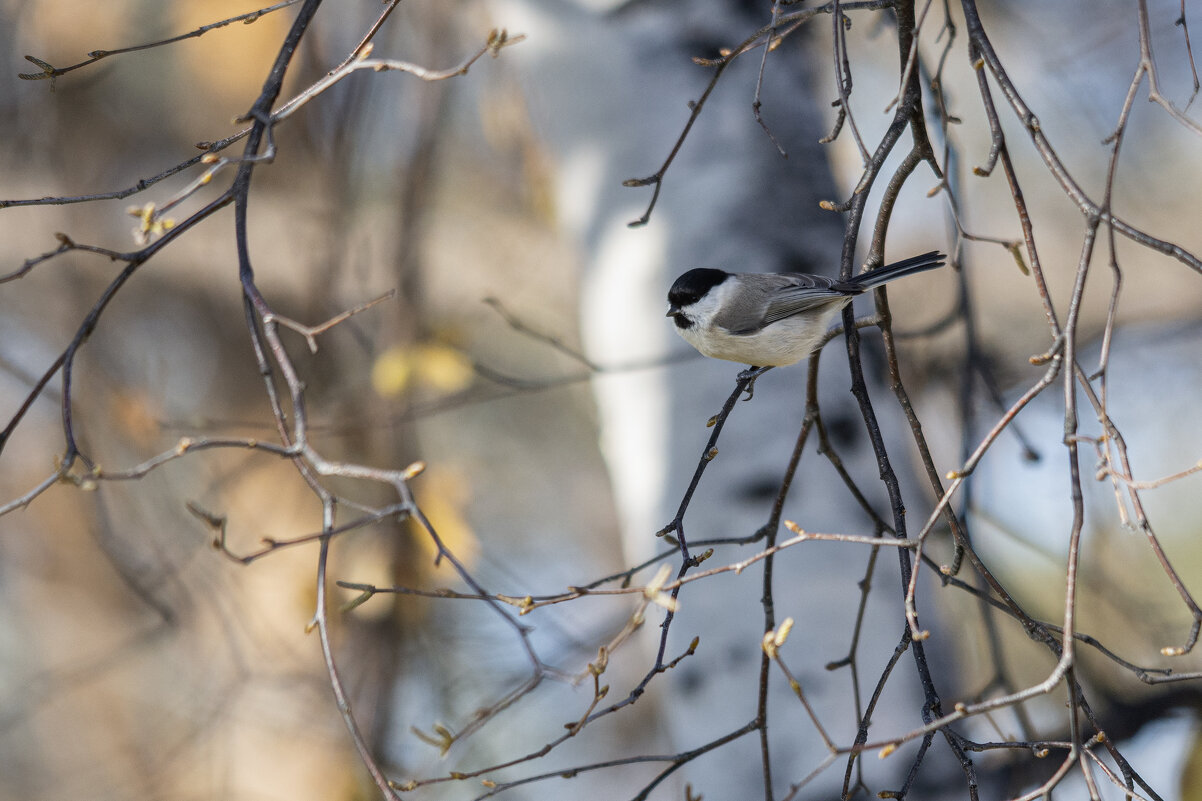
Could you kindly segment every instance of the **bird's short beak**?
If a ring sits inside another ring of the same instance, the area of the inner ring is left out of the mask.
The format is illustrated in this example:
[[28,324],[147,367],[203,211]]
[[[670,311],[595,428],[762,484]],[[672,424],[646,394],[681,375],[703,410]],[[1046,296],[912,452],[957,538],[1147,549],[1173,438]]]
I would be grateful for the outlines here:
[[674,305],[670,307],[665,316],[668,317],[673,317],[678,315],[681,311],[680,307]]

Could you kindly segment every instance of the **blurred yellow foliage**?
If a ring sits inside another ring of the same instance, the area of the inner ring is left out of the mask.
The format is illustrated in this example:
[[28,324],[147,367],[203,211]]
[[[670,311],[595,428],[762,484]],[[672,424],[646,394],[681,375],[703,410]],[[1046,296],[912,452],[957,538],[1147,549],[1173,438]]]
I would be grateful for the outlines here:
[[[252,25],[242,22],[212,30],[199,39],[186,41],[185,46],[176,48],[174,53],[187,73],[195,77],[194,92],[202,94],[227,113],[241,114],[253,100],[269,70],[278,49],[280,40],[290,25],[294,12],[290,10],[260,16]],[[206,0],[202,3],[177,3],[167,6],[172,14],[171,33],[182,33],[270,5],[266,3],[257,6],[244,0]]]
[[[421,479],[421,485],[416,492],[418,502],[439,538],[457,559],[471,569],[477,558],[479,547],[477,538],[463,511],[471,496],[471,490],[466,476],[460,471],[446,466],[438,468],[431,467]],[[418,548],[426,557],[431,564],[437,555],[437,548],[429,533],[413,520],[411,524]],[[439,567],[439,571],[453,571],[453,567],[444,559]]]
[[471,384],[474,374],[471,362],[461,351],[445,345],[427,344],[414,347],[394,346],[382,352],[373,364],[371,378],[373,388],[378,395],[386,398],[395,397],[416,386],[447,394],[462,390]]

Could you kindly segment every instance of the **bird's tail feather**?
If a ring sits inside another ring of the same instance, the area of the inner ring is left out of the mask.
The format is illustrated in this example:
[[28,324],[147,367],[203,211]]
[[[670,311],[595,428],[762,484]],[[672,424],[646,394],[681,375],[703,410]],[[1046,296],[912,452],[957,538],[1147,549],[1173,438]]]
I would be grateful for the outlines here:
[[900,277],[936,268],[943,265],[946,259],[945,255],[938,251],[930,252],[889,264],[867,273],[862,273],[854,277],[849,283],[854,283],[863,290],[870,289]]

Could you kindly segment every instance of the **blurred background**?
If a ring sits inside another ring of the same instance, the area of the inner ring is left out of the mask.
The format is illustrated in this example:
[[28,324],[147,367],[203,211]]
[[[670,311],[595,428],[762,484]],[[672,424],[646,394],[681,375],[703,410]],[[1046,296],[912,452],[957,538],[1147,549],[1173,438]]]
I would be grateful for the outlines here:
[[[786,160],[752,114],[762,50],[750,52],[724,75],[668,174],[648,226],[633,229],[652,192],[620,185],[661,167],[713,71],[690,61],[735,46],[771,20],[771,3],[405,0],[376,38],[374,55],[439,69],[456,66],[500,27],[527,38],[452,80],[430,83],[396,72],[352,75],[275,128],[276,159],[255,170],[249,231],[259,286],[277,313],[314,325],[393,289],[397,295],[321,334],[314,354],[299,335],[282,334],[306,382],[314,444],[326,457],[377,466],[429,465],[411,486],[434,527],[485,588],[514,597],[554,593],[626,570],[667,547],[653,534],[673,517],[738,367],[696,359],[663,319],[665,289],[688,266],[835,273],[843,236],[841,217],[817,206],[852,194],[864,164],[850,127],[822,146],[837,117],[830,14],[821,14],[781,44],[766,63],[762,113]],[[290,463],[248,450],[212,450],[175,461],[135,481],[55,486],[0,522],[0,798],[375,798],[337,709],[314,633],[315,545],[280,550],[246,566],[222,555],[196,509],[225,519],[232,553],[320,530],[322,508]],[[295,13],[295,6],[157,48],[105,58],[51,81],[27,81],[26,53],[58,67],[256,10],[248,2],[3,1],[0,31],[7,68],[0,76],[0,201],[113,192],[159,174],[240,129]],[[430,742],[441,725],[456,733],[529,677],[519,638],[479,602],[384,594],[342,613],[356,592],[334,587],[335,648],[360,726],[388,775],[403,783],[506,762],[539,750],[590,708],[589,661],[628,624],[637,597],[586,597],[521,617],[551,678],[442,755]],[[905,379],[941,475],[956,468],[1012,401],[1044,372],[1028,360],[1053,345],[1036,286],[1002,244],[1023,239],[1004,174],[975,176],[992,143],[957,10],[957,33],[938,78],[956,121],[942,137],[928,92],[929,125],[958,201],[960,232],[928,167],[908,181],[890,221],[888,260],[938,248],[954,254],[955,267],[889,288]],[[72,409],[81,450],[104,468],[122,470],[169,449],[183,436],[275,437],[243,317],[231,209],[222,210],[146,263],[111,304],[75,363]],[[589,727],[541,760],[487,774],[499,782],[637,755],[681,753],[741,726],[754,715],[762,626],[759,572],[690,584],[667,653],[673,659],[700,633],[699,653],[650,683],[647,697]],[[1104,195],[1113,133],[1140,56],[1137,8],[1114,2],[981,4],[996,51],[1072,178],[1098,203]],[[1202,279],[1181,261],[1118,237],[1121,276],[1106,399],[1143,482],[1189,469],[1201,460]],[[823,542],[780,556],[776,615],[799,620],[785,652],[840,746],[855,738],[855,697],[865,701],[904,627],[894,554]],[[1032,616],[1062,623],[1070,511],[1062,383],[1017,417],[957,504],[984,559]],[[1093,442],[1080,442],[1087,503],[1079,625],[1124,659],[1148,669],[1199,670],[1198,657],[1160,654],[1186,641],[1193,618],[1131,520],[1138,512],[1097,470]],[[1149,234],[1199,254],[1199,122],[1179,6],[1148,2],[1161,90],[1188,118],[1183,124],[1137,94],[1114,182],[1113,211]],[[687,521],[692,538],[746,537],[765,522],[804,413],[805,366],[765,375],[752,403],[739,405]],[[0,285],[0,418],[8,423],[123,264],[76,250]],[[926,570],[919,595],[945,707],[1041,682],[1056,661],[1010,619],[994,615]],[[1194,684],[1144,685],[1131,670],[1090,653],[1079,677],[1114,737],[1138,737],[1124,753],[1163,798],[1198,797]],[[122,252],[138,248],[130,205],[165,202],[198,175],[194,167],[126,198],[0,207],[0,274],[58,246],[55,234]],[[993,85],[1054,306],[1065,320],[1086,225]],[[337,538],[330,581],[465,589],[419,528],[389,521]],[[856,14],[846,35],[856,130],[871,151],[888,125],[900,75],[892,15]],[[795,790],[827,754],[786,683],[773,674],[774,797],[836,797],[845,762]],[[53,474],[62,445],[62,381],[51,380],[0,452],[0,506]],[[889,508],[849,385],[841,338],[822,356],[822,414],[848,470],[884,519]],[[874,523],[810,443],[784,514],[810,530],[873,534]],[[751,735],[673,773],[650,797],[723,799],[761,795],[760,743]],[[382,9],[367,0],[323,6],[293,63],[282,97],[291,97],[346,58]],[[1143,492],[1149,520],[1188,590],[1199,587],[1197,474]],[[865,332],[872,391],[916,533],[935,501],[886,380],[878,335]],[[504,798],[633,798],[666,767],[662,759],[515,787]],[[1067,739],[1062,692],[962,726],[977,741]],[[1096,368],[1115,283],[1101,241],[1079,306],[1082,365]],[[872,741],[921,726],[921,694],[907,655],[873,720]],[[605,678],[615,702],[653,665],[662,611],[652,607],[645,630],[616,652]],[[1046,778],[1047,769],[992,753],[978,759],[982,787],[1008,798]],[[965,797],[963,773],[949,754],[931,755],[915,788],[924,798]],[[921,71],[927,83],[949,37],[934,6],[922,32]],[[412,798],[477,798],[491,790],[478,779],[424,785]],[[914,743],[891,762],[865,766],[872,793],[901,783]],[[331,482],[354,502],[379,507],[393,500],[380,486]],[[180,220],[221,193],[230,170],[172,212]],[[858,684],[825,667],[860,646]],[[724,546],[706,566],[737,562],[760,548]],[[930,544],[937,563],[951,558],[946,527]],[[1084,402],[1082,437],[1104,434]],[[876,581],[859,619],[860,580]]]

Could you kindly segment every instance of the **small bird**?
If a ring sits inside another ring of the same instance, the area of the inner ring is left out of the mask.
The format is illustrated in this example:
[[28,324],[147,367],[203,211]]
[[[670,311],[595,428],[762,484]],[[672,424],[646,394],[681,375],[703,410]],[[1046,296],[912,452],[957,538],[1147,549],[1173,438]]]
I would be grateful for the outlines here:
[[854,296],[897,278],[942,266],[946,256],[936,250],[857,275],[846,281],[802,273],[732,273],[710,268],[692,269],[678,277],[667,294],[670,307],[666,315],[673,318],[679,334],[705,356],[743,363],[758,368],[791,365],[808,356],[823,339],[833,320]]

